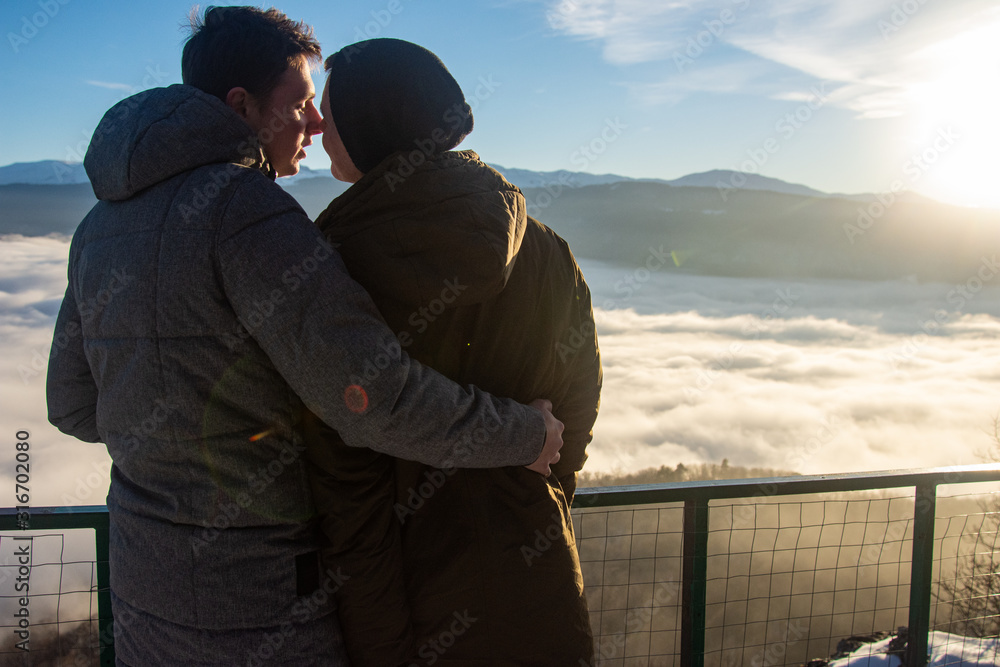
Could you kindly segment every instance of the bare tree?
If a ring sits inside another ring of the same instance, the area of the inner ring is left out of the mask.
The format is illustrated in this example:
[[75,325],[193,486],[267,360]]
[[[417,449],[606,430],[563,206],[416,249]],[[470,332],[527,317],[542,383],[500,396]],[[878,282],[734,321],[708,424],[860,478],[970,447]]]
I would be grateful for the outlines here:
[[89,622],[67,623],[56,625],[43,625],[32,631],[27,650],[16,649],[11,641],[5,641],[0,647],[0,667],[36,667],[40,665],[55,667],[87,667],[99,665],[99,654],[96,618]]
[[[1000,496],[980,501],[981,514],[977,523],[973,528],[971,553],[961,557],[956,565],[954,579],[941,579],[936,594],[938,602],[946,604],[951,610],[951,617],[947,624],[949,630],[966,636],[983,637],[1000,635],[1000,541],[998,537],[1000,525]],[[981,457],[988,462],[1000,462],[1000,415],[994,418],[991,448]]]

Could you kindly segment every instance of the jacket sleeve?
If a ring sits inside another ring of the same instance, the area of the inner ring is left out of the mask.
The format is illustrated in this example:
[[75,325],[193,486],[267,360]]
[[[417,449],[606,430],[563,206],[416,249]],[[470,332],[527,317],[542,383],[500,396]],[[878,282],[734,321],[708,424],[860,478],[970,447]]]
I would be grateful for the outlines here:
[[598,414],[603,377],[596,329],[591,302],[591,294],[580,269],[573,258],[576,292],[574,300],[577,306],[573,325],[567,335],[565,346],[560,348],[560,362],[565,365],[564,383],[566,388],[563,399],[554,408],[554,414],[566,424],[563,436],[564,444],[559,461],[552,466],[553,474],[559,479],[568,503],[572,503],[576,488],[577,473],[582,469],[587,458],[586,449],[593,437],[593,427]]
[[48,420],[61,431],[86,442],[101,442],[101,437],[97,430],[96,418],[98,390],[84,351],[80,312],[70,285],[67,289],[57,317],[47,372],[46,388]]
[[46,382],[46,396],[49,421],[62,432],[86,442],[102,442],[97,426],[98,389],[85,353],[80,308],[73,290],[74,275],[78,245],[75,237],[70,249],[67,268],[68,284],[56,321],[49,358]]
[[439,467],[495,467],[530,464],[538,457],[545,439],[545,427],[541,412],[508,399],[498,399],[474,387],[461,387],[407,357],[363,288],[350,278],[340,257],[298,206],[275,213],[249,197],[230,205],[217,245],[218,263],[224,290],[239,319],[308,408],[338,432],[346,443]]

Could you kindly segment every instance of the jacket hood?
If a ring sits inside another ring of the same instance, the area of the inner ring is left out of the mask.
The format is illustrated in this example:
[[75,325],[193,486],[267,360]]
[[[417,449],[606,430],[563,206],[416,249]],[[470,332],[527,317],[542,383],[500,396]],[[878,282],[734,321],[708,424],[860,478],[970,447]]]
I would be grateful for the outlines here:
[[398,153],[386,159],[340,196],[318,217],[317,224],[330,240],[341,245],[350,273],[370,292],[416,307],[429,304],[439,298],[452,306],[471,305],[493,297],[503,290],[517,257],[526,226],[526,206],[523,194],[470,150],[431,155],[415,167],[411,156],[423,153]]
[[154,88],[124,99],[107,112],[97,127],[84,160],[85,169],[98,199],[114,201],[127,199],[146,188],[179,174],[204,165],[227,162],[270,171],[253,131],[237,114],[220,100],[191,86],[177,84],[164,88]]

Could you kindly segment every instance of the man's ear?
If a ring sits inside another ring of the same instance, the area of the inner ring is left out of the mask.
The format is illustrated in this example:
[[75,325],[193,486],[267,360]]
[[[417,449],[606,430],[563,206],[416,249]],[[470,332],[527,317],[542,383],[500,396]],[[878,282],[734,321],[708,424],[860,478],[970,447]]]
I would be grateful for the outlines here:
[[234,87],[226,94],[226,104],[244,119],[247,119],[249,115],[251,102],[251,95],[242,87]]

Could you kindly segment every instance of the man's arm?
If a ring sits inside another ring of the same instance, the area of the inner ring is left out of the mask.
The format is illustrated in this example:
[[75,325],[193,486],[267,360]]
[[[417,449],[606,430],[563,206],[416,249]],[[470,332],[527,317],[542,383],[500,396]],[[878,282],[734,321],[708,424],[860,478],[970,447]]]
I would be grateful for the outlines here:
[[461,387],[428,368],[408,359],[367,294],[348,274],[340,257],[298,207],[278,212],[261,211],[252,198],[236,196],[219,235],[218,258],[224,289],[238,317],[289,384],[311,410],[340,433],[346,443],[439,467],[497,467],[537,463],[546,441],[548,459],[552,459],[562,441],[539,410],[494,397],[474,387]]
[[84,351],[80,312],[70,285],[66,291],[56,322],[47,373],[46,390],[49,421],[61,431],[87,442],[101,442],[101,437],[97,431],[96,416],[98,390]]

